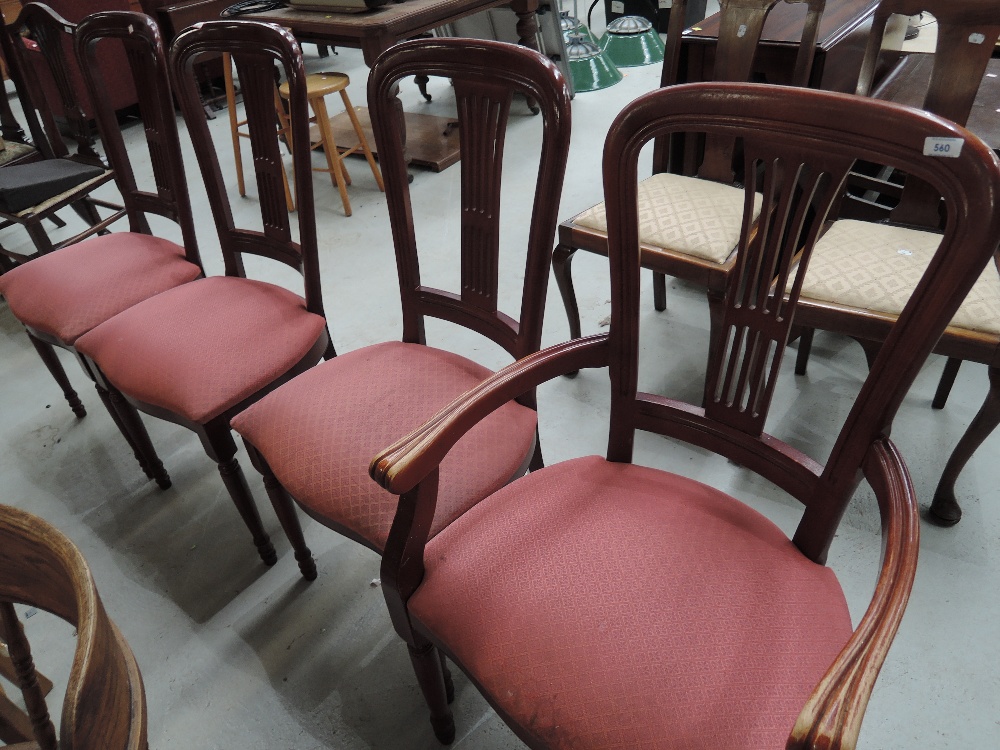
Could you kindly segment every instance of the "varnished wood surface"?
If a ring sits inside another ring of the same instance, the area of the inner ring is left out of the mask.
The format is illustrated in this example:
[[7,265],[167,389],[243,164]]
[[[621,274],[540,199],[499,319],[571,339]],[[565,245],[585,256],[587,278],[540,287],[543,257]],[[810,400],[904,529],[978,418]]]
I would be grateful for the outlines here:
[[[874,95],[880,98],[918,108],[922,107],[934,64],[934,55],[927,53],[915,53],[908,56],[882,83]],[[996,111],[1000,105],[1000,60],[994,58],[989,63],[972,105],[966,126],[995,150],[1000,149],[1000,114]]]
[[[392,3],[361,13],[339,13],[299,10],[290,8],[255,14],[254,18],[280,24],[290,29],[296,37],[361,48],[367,64],[371,65],[377,55],[392,44],[461,18],[492,8],[510,4],[510,0],[406,0]],[[517,11],[534,13],[538,6],[538,0],[516,0]]]
[[[809,80],[810,87],[850,93],[854,91],[867,39],[867,31],[877,0],[828,0],[818,29],[816,51]],[[754,68],[768,83],[787,84],[791,82],[794,58],[805,15],[805,6],[780,3],[771,11],[764,26]],[[686,33],[682,47],[681,81],[692,82],[711,79],[715,47],[718,35],[720,13],[708,18]]]
[[[817,45],[820,49],[827,50],[844,38],[857,24],[857,19],[870,14],[877,4],[877,0],[828,0],[819,27]],[[783,43],[797,45],[801,34],[801,29],[806,10],[804,5],[791,5],[780,2],[771,12],[765,23],[761,38],[763,43]],[[685,36],[690,40],[705,39],[714,39],[718,37],[720,13],[709,17],[688,31]]]
[[[454,118],[446,118],[425,114],[404,112],[407,154],[412,166],[426,167],[432,171],[439,172],[458,162],[460,157],[459,133]],[[342,111],[330,120],[339,150],[346,151],[358,145],[358,140],[347,113]],[[373,130],[368,107],[357,107],[356,112],[366,138],[371,146],[373,154],[378,158],[378,149],[374,139]],[[363,158],[363,153],[357,152],[353,155]]]

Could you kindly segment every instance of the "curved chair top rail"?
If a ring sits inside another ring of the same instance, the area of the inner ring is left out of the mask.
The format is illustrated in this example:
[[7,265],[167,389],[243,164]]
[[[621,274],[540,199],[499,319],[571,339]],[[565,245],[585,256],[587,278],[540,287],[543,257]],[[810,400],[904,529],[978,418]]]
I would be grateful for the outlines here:
[[[764,475],[808,504],[794,541],[812,559],[824,559],[835,528],[859,480],[862,463],[875,440],[888,433],[898,407],[926,357],[1000,242],[1000,216],[995,208],[1000,195],[1000,165],[992,151],[974,135],[943,118],[898,105],[829,92],[762,85],[712,83],[674,86],[639,97],[612,125],[603,157],[612,279],[612,422],[608,458],[630,461],[635,429],[651,430],[709,447]],[[825,467],[761,432],[812,245],[855,159],[896,167],[931,184],[944,198],[948,218],[941,245],[870,372]],[[705,409],[637,392],[639,267],[637,197],[637,165],[640,148],[649,140],[678,130],[742,138],[748,184],[738,262],[725,301],[724,328],[731,340],[718,372],[708,374],[715,395]],[[753,196],[758,190],[763,196],[761,228],[751,233]],[[951,143],[949,158],[924,154],[927,143]],[[787,300],[771,292],[774,278],[779,290],[792,278],[792,291]],[[745,437],[758,437],[748,449]]]
[[[164,45],[158,26],[148,15],[126,11],[105,11],[90,15],[80,22],[75,33],[75,51],[95,112],[95,116],[108,161],[115,171],[115,178],[129,214],[132,231],[150,232],[144,214],[148,212],[167,217],[180,224],[187,260],[200,265],[196,236],[181,151]],[[139,189],[116,115],[110,104],[111,98],[97,55],[97,46],[106,39],[119,40],[123,46],[135,84],[156,189],[155,193]]]
[[[277,260],[303,273],[307,309],[323,316],[319,271],[306,90],[306,75],[300,47],[292,35],[280,26],[257,21],[222,20],[198,23],[181,33],[170,46],[171,71],[181,108],[194,145],[218,231],[227,275],[243,276],[242,255],[249,253]],[[263,223],[263,231],[237,228],[198,89],[194,66],[201,55],[230,53],[238,74],[246,110]],[[280,146],[274,122],[275,65],[282,71],[289,86],[288,104],[292,134],[292,151],[298,209],[298,242],[293,242],[284,194]]]
[[[387,192],[404,313],[404,341],[423,341],[423,315],[431,315],[463,325],[497,342],[516,358],[538,349],[553,240],[570,139],[571,115],[568,86],[555,64],[537,52],[519,46],[489,41],[461,39],[437,39],[406,42],[392,47],[379,57],[369,75],[368,99]],[[421,287],[416,241],[401,133],[397,84],[404,77],[418,74],[450,78],[454,83],[462,151],[461,240],[461,295]],[[506,128],[512,97],[516,91],[539,103],[542,119],[542,145],[530,224],[520,319],[515,321],[497,310],[498,260],[501,237],[500,188]]]

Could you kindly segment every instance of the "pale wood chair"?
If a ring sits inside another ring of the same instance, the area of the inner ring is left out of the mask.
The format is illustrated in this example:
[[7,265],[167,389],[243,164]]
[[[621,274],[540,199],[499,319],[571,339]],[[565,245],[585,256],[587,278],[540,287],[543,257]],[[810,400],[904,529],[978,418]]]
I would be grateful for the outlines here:
[[[63,747],[78,750],[146,750],[147,715],[142,678],[132,650],[106,612],[85,559],[69,539],[45,521],[22,510],[0,505],[0,638],[7,643],[13,675],[0,667],[0,672],[18,683],[27,709],[27,724],[22,717],[13,719],[11,737],[30,735],[13,746],[21,750],[56,750]],[[15,610],[14,604],[33,606],[51,613],[73,625],[77,631],[73,664],[67,684],[58,731],[51,719],[44,699],[52,684],[35,671],[30,645]]]

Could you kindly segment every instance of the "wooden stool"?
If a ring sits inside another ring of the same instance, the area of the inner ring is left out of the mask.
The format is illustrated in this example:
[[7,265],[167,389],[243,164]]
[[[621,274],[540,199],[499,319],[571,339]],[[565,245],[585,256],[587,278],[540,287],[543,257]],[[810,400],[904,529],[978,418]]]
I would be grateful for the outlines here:
[[[231,57],[230,53],[223,53],[223,62],[224,84],[229,114],[230,126],[233,143],[239,195],[245,197],[246,193],[241,153],[240,138],[250,138],[249,134],[239,129],[247,123],[247,119],[239,120],[236,111],[236,98]],[[274,97],[276,114],[278,125],[278,132],[290,140],[291,136],[288,117],[276,87]],[[289,211],[295,211],[295,202],[291,193],[290,186],[287,174],[282,164],[282,177],[287,206]]]
[[[339,190],[346,216],[350,216],[352,213],[346,187],[352,181],[343,161],[345,157],[362,149],[380,190],[384,192],[384,184],[379,170],[346,90],[350,82],[348,75],[332,72],[310,74],[306,78],[307,96],[314,113],[314,118],[319,130],[320,140],[312,145],[312,149],[322,146],[327,160],[328,168],[316,168],[315,171],[329,172],[333,182]],[[351,122],[359,141],[358,145],[341,153],[337,148],[325,103],[325,96],[335,92],[339,92]],[[287,98],[288,94],[287,84],[283,84],[278,88],[282,97]]]

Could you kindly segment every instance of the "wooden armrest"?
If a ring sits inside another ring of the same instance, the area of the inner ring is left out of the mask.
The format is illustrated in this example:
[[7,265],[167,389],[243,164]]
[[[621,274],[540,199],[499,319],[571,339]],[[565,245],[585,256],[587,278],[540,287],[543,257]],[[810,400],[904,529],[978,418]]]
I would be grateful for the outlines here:
[[881,512],[883,546],[881,570],[871,603],[853,635],[814,691],[798,718],[787,745],[788,750],[847,750],[855,747],[863,718],[874,684],[902,618],[915,577],[919,543],[919,515],[916,495],[901,456],[888,438],[883,438],[872,444],[863,466],[864,473],[875,492]]
[[369,470],[371,477],[390,492],[399,495],[409,491],[436,469],[447,453],[469,429],[501,406],[546,381],[578,369],[607,366],[609,349],[607,334],[602,334],[565,342],[530,355],[500,370],[441,410],[426,423],[381,452],[372,459]]

